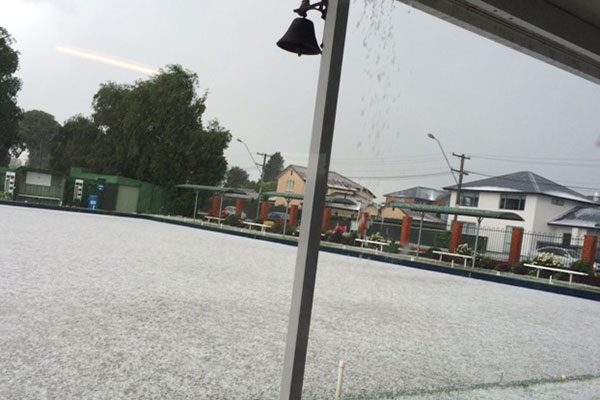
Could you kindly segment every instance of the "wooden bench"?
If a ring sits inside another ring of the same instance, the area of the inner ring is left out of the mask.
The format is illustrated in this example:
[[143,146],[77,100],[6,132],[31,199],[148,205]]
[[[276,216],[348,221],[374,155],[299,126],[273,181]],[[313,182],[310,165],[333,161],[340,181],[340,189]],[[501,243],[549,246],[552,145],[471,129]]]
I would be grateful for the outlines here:
[[215,221],[215,223],[217,223],[221,224],[224,219],[219,217],[206,215],[206,216],[203,217],[209,222],[211,222]]
[[546,270],[558,272],[565,273],[569,274],[569,284],[573,283],[572,282],[572,276],[574,275],[587,276],[589,275],[586,273],[581,272],[567,269],[563,269],[543,266],[525,263],[524,266],[537,269],[536,277],[539,278],[540,269],[541,270]]
[[253,227],[260,228],[261,232],[264,234],[266,230],[266,229],[270,227],[269,225],[259,223],[243,221],[244,224],[248,225],[248,227],[251,231]]
[[[355,239],[356,240],[354,241],[361,242],[361,247],[364,248],[364,245],[367,244],[372,244],[380,247],[380,251],[383,251],[383,247],[389,244],[386,242],[381,242],[364,239]],[[377,248],[375,250],[377,253]]]
[[[439,261],[442,261],[442,257],[445,255],[451,257],[459,257],[464,259],[464,268],[468,267],[467,266],[467,260],[472,260],[474,256],[465,255],[454,253],[438,251],[434,251],[432,252],[439,255]],[[454,259],[453,261],[452,259],[452,265],[453,263]]]

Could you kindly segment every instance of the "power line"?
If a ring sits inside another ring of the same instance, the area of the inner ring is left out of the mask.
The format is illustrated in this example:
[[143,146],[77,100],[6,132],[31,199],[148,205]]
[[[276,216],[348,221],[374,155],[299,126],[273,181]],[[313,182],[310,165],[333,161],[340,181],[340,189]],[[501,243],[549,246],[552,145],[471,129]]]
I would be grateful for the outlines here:
[[348,178],[353,179],[362,179],[385,180],[395,180],[415,178],[448,175],[448,171],[443,171],[445,172],[441,172],[422,174],[407,175],[391,176],[348,176]]

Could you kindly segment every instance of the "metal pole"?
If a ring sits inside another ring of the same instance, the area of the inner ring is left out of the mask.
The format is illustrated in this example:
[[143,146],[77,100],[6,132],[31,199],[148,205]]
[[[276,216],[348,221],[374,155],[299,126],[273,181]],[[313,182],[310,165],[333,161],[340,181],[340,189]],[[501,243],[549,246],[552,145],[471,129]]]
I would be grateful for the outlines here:
[[321,229],[325,200],[339,89],[348,14],[350,0],[329,0],[323,39],[324,47],[321,61],[309,157],[300,237],[298,247],[285,352],[280,396],[280,400],[297,400],[301,399],[310,324],[321,233]]
[[421,238],[424,215],[424,211],[423,213],[422,211],[421,216],[419,230],[418,240],[417,257],[421,256],[420,255]]
[[195,202],[194,210],[193,221],[195,221],[197,212],[197,208],[198,198],[199,193],[200,192],[196,191]]
[[223,199],[224,195],[222,192],[220,195],[220,200],[219,213],[218,218],[219,216],[219,224],[222,225],[222,219],[221,221],[222,215],[222,211]]
[[264,171],[266,163],[266,159],[268,155],[264,153],[258,153],[263,155],[263,161],[262,168],[260,176],[260,183],[258,195],[257,204],[256,218],[260,217],[259,216],[260,208],[264,179]]
[[284,237],[286,235],[286,231],[287,223],[288,213],[290,201],[290,199],[286,199],[286,209],[284,221],[283,234]]
[[473,254],[472,267],[473,269],[475,266],[475,262],[477,253],[478,237],[479,237],[480,225],[482,218],[478,216],[477,221],[476,236],[475,241]]

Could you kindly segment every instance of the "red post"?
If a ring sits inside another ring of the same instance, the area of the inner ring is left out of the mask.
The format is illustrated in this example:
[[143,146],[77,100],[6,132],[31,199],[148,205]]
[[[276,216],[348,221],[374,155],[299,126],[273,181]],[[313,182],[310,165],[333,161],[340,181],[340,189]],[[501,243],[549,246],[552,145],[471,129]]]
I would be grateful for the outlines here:
[[524,229],[520,227],[513,227],[512,230],[512,234],[508,261],[509,265],[513,265],[519,263],[520,259]]
[[451,238],[449,251],[454,253],[459,244],[461,244],[462,234],[463,222],[459,221],[453,221]]
[[594,235],[584,235],[584,241],[581,260],[587,262],[591,265],[595,262],[595,258],[596,252],[597,247],[598,237]]
[[294,204],[293,203],[290,207],[290,214],[289,221],[290,227],[295,227],[297,226],[298,218],[298,205]]
[[327,230],[328,232],[330,228],[331,214],[331,208],[325,208],[323,216],[323,221],[322,230],[326,232]]
[[359,222],[359,232],[363,234],[366,234],[368,229],[369,223],[369,216],[368,212],[362,212],[360,213]]
[[410,241],[411,226],[412,222],[412,218],[405,216],[402,220],[402,226],[400,242],[401,245],[408,245]]
[[239,198],[237,199],[236,200],[236,217],[237,215],[240,219],[241,218],[243,205],[243,199]]
[[268,201],[263,201],[261,209],[261,214],[260,216],[263,221],[263,222],[267,220],[268,216],[269,209],[269,205]]
[[213,199],[211,211],[212,212],[216,214],[219,212],[220,202],[220,196],[216,195],[212,197],[214,198]]

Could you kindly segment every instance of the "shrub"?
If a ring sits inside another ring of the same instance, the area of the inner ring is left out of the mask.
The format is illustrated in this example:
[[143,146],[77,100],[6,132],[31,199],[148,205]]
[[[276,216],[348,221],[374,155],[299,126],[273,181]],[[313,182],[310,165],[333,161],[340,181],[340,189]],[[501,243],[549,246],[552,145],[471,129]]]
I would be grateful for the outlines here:
[[380,232],[376,232],[371,235],[372,236],[367,237],[368,240],[383,242],[389,242]]
[[354,231],[351,231],[349,235],[343,238],[342,243],[347,245],[351,245],[354,246],[355,244],[355,240],[358,236],[358,232]]
[[241,224],[240,219],[237,215],[233,214],[230,214],[225,218],[224,223],[228,225],[235,226],[240,226]]
[[255,217],[252,221],[252,222],[257,223],[263,224],[263,222],[264,222],[262,218],[258,217],[256,219]]
[[494,269],[501,272],[507,272],[511,269],[510,265],[506,264],[498,264]]
[[525,262],[524,261],[515,264],[510,267],[512,272],[516,274],[523,275],[529,274],[531,270],[532,269],[525,266]]
[[436,251],[440,251],[440,248],[436,247],[430,247],[425,251],[424,256],[428,258],[431,258],[436,259],[440,257],[436,254],[432,252]]
[[329,240],[332,242],[339,243],[341,243],[343,239],[343,232],[340,230],[335,230],[337,231],[333,232],[332,233]]
[[396,254],[398,253],[398,249],[399,247],[397,243],[393,242],[388,245],[383,247],[383,251],[386,252]]
[[12,200],[12,197],[10,193],[8,192],[0,192],[0,200]]
[[576,271],[593,274],[593,272],[592,265],[588,262],[582,260],[578,260],[572,263],[570,268]]
[[[434,242],[433,243],[434,247],[439,248],[449,248],[450,244],[451,236],[451,232],[449,231],[444,231],[446,232],[441,232],[437,234],[434,238]],[[436,250],[437,251],[440,249]]]
[[481,256],[483,257],[477,257],[476,261],[477,265],[479,268],[488,269],[493,269],[494,267],[494,262],[491,258],[486,256]]
[[532,264],[556,268],[562,268],[563,266],[562,262],[554,255],[550,253],[541,253],[535,257],[532,261]]
[[455,251],[455,253],[462,255],[472,256],[473,254],[473,250],[465,243],[458,245]]

